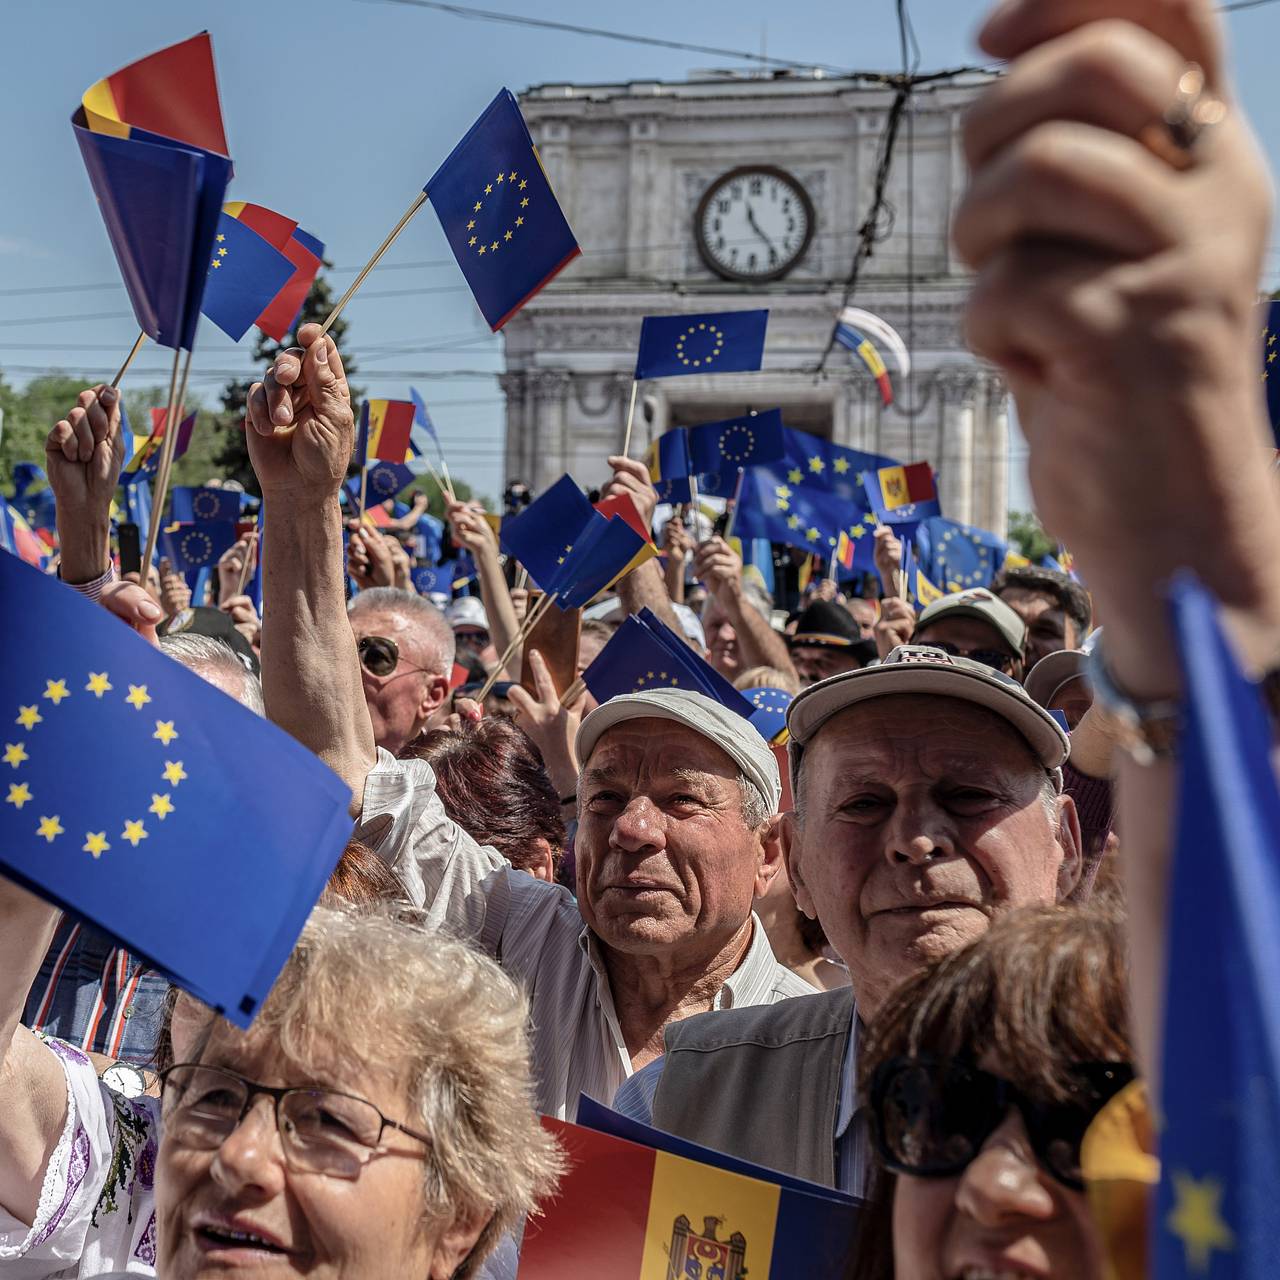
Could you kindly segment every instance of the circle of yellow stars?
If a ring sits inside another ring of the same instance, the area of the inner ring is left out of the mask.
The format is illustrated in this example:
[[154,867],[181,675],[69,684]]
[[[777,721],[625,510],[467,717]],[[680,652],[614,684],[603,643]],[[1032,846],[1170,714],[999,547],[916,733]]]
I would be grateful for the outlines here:
[[219,502],[217,496],[203,490],[196,493],[192,502],[192,512],[197,518],[208,519],[216,516],[219,510]]
[[647,687],[660,686],[679,687],[679,680],[677,675],[672,675],[665,670],[657,671],[650,670],[637,679],[634,691],[638,691]]
[[[749,458],[754,451],[755,439],[753,430],[744,423],[733,423],[721,431],[718,444],[722,457],[731,462],[742,462]],[[745,442],[740,438],[745,436]]]
[[[676,342],[675,349],[676,358],[686,367],[698,368],[704,365],[709,365],[722,352],[725,342],[724,334],[714,323],[699,322],[688,326],[685,332],[680,335]],[[696,358],[686,354],[686,346],[690,344],[690,339],[702,333],[715,341],[710,351]]]
[[467,244],[480,257],[495,253],[506,244],[510,243],[519,229],[523,227],[530,198],[525,192],[529,181],[520,177],[516,170],[499,172],[494,179],[486,184],[482,197],[475,201],[472,208],[472,215],[481,213],[486,199],[496,192],[501,195],[503,190],[516,192],[519,197],[515,219],[501,231],[499,238],[488,241],[476,234],[477,220],[473,215],[466,223],[466,230],[469,234]]
[[376,468],[369,473],[369,484],[375,493],[390,496],[394,495],[398,491],[396,484],[397,479],[395,471],[389,466],[383,465]]
[[[213,542],[210,536],[201,529],[190,529],[183,535],[179,545],[182,555],[189,564],[197,564],[204,563],[211,559],[213,551]],[[192,546],[199,541],[200,550],[193,552]]]
[[[16,772],[33,759],[27,748],[28,735],[67,699],[89,695],[99,700],[112,694],[120,696],[141,715],[152,700],[146,685],[127,684],[128,692],[122,694],[110,680],[109,673],[89,671],[83,689],[69,687],[67,677],[47,680],[44,691],[31,704],[20,704],[13,723],[22,731],[14,742],[5,742],[0,761]],[[81,851],[91,854],[95,860],[112,847],[112,841],[127,841],[136,849],[149,835],[147,814],[162,822],[175,808],[171,792],[187,777],[182,760],[166,760],[161,774],[166,788],[151,794],[151,804],[142,817],[125,819],[122,830],[116,835],[106,830],[85,832]],[[62,836],[69,835],[74,842],[80,834],[69,832],[58,813],[43,813],[36,807],[33,811],[35,835],[52,845]],[[27,780],[5,781],[6,793],[4,803],[21,813],[28,804],[36,805],[37,798]],[[180,736],[172,720],[157,719],[152,737],[166,749]]]
[[220,268],[222,264],[221,259],[227,255],[228,251],[224,243],[226,238],[224,233],[218,233],[215,238],[217,244],[221,246],[216,251],[211,263],[211,269],[215,269]]

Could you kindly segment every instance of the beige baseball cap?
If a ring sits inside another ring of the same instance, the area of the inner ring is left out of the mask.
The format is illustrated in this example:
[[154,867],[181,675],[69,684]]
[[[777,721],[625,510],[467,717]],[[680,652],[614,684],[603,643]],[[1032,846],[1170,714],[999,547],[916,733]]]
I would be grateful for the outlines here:
[[1060,782],[1059,770],[1067,758],[1071,744],[1066,733],[1046,710],[1037,705],[1014,679],[983,664],[924,645],[903,645],[892,650],[880,665],[835,675],[806,689],[792,702],[786,715],[793,777],[804,750],[828,719],[858,702],[898,694],[928,694],[971,702],[998,714],[1020,733],[1044,768]]
[[749,720],[702,693],[678,688],[653,688],[612,698],[589,713],[580,724],[575,741],[577,756],[584,768],[601,735],[609,729],[630,719],[654,718],[674,720],[706,738],[727,754],[768,801],[771,813],[777,812],[782,793],[778,765],[770,746]]
[[1016,654],[1023,654],[1025,639],[1025,624],[1015,611],[986,588],[973,588],[945,596],[931,603],[920,615],[916,623],[916,633],[944,617],[966,616],[975,618],[992,626]]

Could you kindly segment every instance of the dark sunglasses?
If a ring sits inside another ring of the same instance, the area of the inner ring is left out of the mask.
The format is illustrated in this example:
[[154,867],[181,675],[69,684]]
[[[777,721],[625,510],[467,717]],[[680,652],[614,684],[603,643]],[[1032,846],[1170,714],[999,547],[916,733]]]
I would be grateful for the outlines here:
[[963,657],[1007,674],[1011,671],[1016,658],[1001,651],[981,649],[977,650],[965,650],[954,644],[945,642],[929,641],[928,647],[939,649],[953,657]]
[[1070,1099],[1047,1104],[1030,1098],[1006,1080],[962,1062],[936,1060],[925,1057],[894,1057],[876,1068],[870,1090],[872,1136],[883,1164],[892,1172],[925,1178],[957,1177],[971,1163],[1014,1106],[1020,1111],[1032,1148],[1043,1167],[1058,1181],[1072,1190],[1084,1190],[1079,1151],[1087,1128],[1104,1105],[1135,1078],[1132,1066],[1126,1063],[1090,1063],[1074,1065],[1067,1074],[1072,1083]]
[[[384,677],[391,675],[400,663],[400,652],[397,644],[394,640],[379,636],[365,636],[358,641],[357,648],[359,659],[365,669],[375,676]],[[426,669],[406,664],[404,669],[408,671],[422,671]]]

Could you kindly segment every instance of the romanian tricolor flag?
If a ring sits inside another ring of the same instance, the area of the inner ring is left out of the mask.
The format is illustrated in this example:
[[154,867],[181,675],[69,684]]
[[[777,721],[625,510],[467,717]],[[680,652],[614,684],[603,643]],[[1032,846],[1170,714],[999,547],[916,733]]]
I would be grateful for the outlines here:
[[574,1124],[547,1118],[542,1121],[563,1146],[570,1166],[555,1196],[530,1223],[522,1246],[518,1280],[667,1280],[697,1277],[725,1280],[795,1280],[840,1275],[851,1250],[859,1212],[855,1202],[815,1186],[811,1191],[770,1181],[767,1169],[753,1177]]
[[933,472],[928,463],[920,463],[890,466],[866,473],[864,487],[871,509],[880,520],[890,524],[916,522],[941,514]]
[[848,532],[842,530],[839,535],[835,558],[845,569],[849,570],[853,568],[856,552],[856,546]]
[[231,202],[224,206],[224,212],[255,231],[287,258],[292,267],[292,273],[287,281],[254,322],[269,337],[280,343],[293,330],[302,307],[323,260],[324,244],[293,221],[265,207],[245,202]]
[[93,85],[71,120],[140,329],[161,346],[192,348],[222,202],[231,174],[209,36],[204,33],[135,62]]
[[365,401],[362,410],[356,452],[358,465],[366,465],[370,458],[404,465],[409,451],[411,432],[414,424],[415,406],[409,401],[376,399]]
[[855,353],[861,360],[877,383],[885,408],[893,403],[893,391],[888,372],[883,360],[873,343],[858,330],[841,320],[836,326],[835,341]]
[[[126,440],[126,458],[121,471],[123,485],[131,482],[131,477],[154,475],[158,467],[159,453],[165,433],[167,409],[152,408],[150,412],[152,423],[152,433],[146,437],[139,437],[130,433]],[[194,411],[180,421],[174,454],[175,461],[183,456],[189,448],[198,412]],[[133,445],[130,451],[129,442]]]
[[658,554],[650,531],[645,525],[631,498],[625,494],[604,499],[594,505],[595,510],[609,519],[620,518],[642,539],[643,543],[618,575],[616,581]]

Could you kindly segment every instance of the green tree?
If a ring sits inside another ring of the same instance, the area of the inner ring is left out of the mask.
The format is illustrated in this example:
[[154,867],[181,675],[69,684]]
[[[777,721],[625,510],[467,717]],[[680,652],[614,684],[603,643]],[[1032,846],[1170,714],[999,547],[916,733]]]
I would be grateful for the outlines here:
[[[225,477],[237,479],[250,493],[261,496],[249,459],[243,428],[248,393],[254,379],[231,381],[224,388],[221,399],[222,409],[216,429],[219,445],[212,455],[212,461]],[[258,330],[253,353],[255,363],[264,370],[281,351],[295,343],[296,329],[307,323],[322,323],[332,309],[335,298],[328,282],[322,274],[318,274],[302,307],[294,333],[286,334],[286,342],[278,343]],[[328,332],[343,353],[344,367],[349,380],[355,371],[355,363],[345,345],[346,317],[338,317]],[[352,402],[359,399],[363,392],[352,386]],[[323,267],[331,268],[332,264],[326,260]]]
[[1038,563],[1045,555],[1055,555],[1057,551],[1057,543],[1044,530],[1035,514],[1030,512],[1011,511],[1008,516],[1008,530],[1009,542],[1034,563]]

